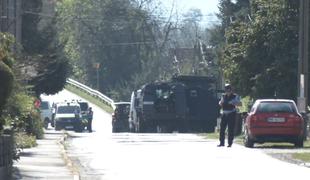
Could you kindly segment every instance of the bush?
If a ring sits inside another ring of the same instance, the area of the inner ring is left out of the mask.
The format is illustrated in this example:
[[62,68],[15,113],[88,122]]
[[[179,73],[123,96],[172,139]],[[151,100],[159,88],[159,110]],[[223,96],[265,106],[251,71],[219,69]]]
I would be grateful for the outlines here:
[[44,132],[43,129],[43,123],[40,117],[40,115],[38,111],[32,111],[25,119],[25,129],[26,133],[30,135],[34,135],[37,139],[42,139],[43,137]]
[[37,145],[36,141],[36,137],[32,135],[29,135],[23,132],[16,132],[14,136],[15,144],[17,149],[29,148],[34,147]]
[[12,87],[14,76],[10,68],[0,59],[0,80],[1,84],[0,91],[0,115],[1,117],[1,112],[3,108],[6,103],[9,96],[12,90]]
[[12,95],[9,99],[5,109],[4,114],[2,117],[5,121],[7,126],[9,126],[13,125],[15,130],[21,132],[25,132],[29,135],[33,135],[37,138],[42,138],[43,136],[43,123],[40,116],[39,110],[34,107],[34,103],[35,97],[28,95],[26,90],[25,90],[17,85],[15,85]]

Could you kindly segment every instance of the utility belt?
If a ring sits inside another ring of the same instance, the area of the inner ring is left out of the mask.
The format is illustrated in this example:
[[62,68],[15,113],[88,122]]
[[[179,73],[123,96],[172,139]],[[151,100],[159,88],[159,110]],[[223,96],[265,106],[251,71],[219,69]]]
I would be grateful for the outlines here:
[[223,110],[222,113],[224,115],[226,115],[237,112],[237,110],[235,109],[231,110]]

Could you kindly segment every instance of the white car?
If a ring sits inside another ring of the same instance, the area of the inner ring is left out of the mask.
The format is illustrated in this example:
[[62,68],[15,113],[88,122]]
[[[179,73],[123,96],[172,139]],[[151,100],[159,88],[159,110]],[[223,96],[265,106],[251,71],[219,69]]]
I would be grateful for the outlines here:
[[54,123],[55,123],[55,130],[57,131],[63,129],[71,129],[77,132],[82,132],[84,129],[85,127],[82,118],[80,105],[76,102],[64,102],[62,103],[58,103],[56,107],[56,111]]

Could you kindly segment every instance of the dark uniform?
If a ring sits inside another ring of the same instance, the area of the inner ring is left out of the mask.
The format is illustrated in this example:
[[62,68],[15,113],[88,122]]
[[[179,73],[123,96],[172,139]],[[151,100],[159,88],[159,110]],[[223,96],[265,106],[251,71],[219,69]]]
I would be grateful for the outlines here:
[[92,132],[92,127],[93,113],[92,108],[89,108],[88,113],[87,130],[90,132]]
[[233,145],[234,133],[234,129],[236,118],[236,111],[237,113],[236,106],[241,104],[240,99],[238,95],[230,91],[232,90],[229,84],[225,88],[226,93],[222,96],[221,101],[218,103],[221,105],[222,109],[222,116],[220,126],[220,136],[219,141],[220,139],[220,144],[217,146],[224,146],[225,144],[225,132],[228,125],[228,147],[231,147],[232,143]]

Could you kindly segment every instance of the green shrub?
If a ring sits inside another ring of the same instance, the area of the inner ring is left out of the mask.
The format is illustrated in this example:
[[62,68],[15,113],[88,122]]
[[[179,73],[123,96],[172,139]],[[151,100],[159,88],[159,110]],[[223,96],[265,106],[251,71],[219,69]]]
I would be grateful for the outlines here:
[[1,84],[0,89],[0,115],[1,117],[1,112],[3,108],[7,101],[12,90],[12,88],[14,76],[10,68],[1,60],[0,61],[0,80]]
[[16,132],[14,135],[15,144],[17,149],[21,149],[35,147],[37,145],[36,141],[36,137],[32,135],[29,135],[23,132]]
[[28,95],[27,91],[15,84],[13,92],[10,98],[9,99],[4,112],[5,112],[2,118],[5,119],[6,125],[7,125],[9,126],[13,124],[15,131],[24,132],[25,132],[29,135],[33,135],[37,138],[42,138],[43,136],[43,123],[40,117],[40,115],[39,110],[34,107],[34,103],[35,97]]
[[44,132],[43,129],[43,123],[40,117],[40,115],[38,111],[31,111],[25,119],[25,129],[28,135],[33,135],[38,139],[42,139],[43,137]]

